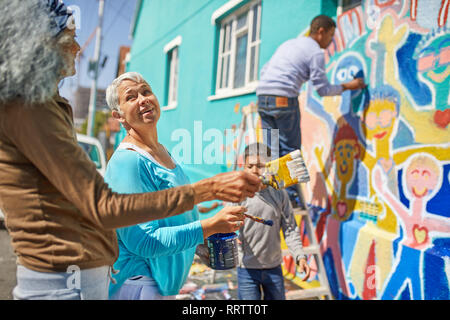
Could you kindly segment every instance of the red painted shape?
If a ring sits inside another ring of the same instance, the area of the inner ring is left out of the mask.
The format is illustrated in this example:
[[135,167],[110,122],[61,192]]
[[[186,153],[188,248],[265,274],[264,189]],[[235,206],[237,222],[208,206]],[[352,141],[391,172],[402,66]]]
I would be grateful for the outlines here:
[[450,3],[450,1],[448,0],[442,0],[441,5],[441,6],[438,17],[438,23],[439,27],[441,27],[445,26],[447,21]]
[[339,217],[341,218],[345,217],[345,215],[347,212],[348,206],[347,208],[347,203],[345,201],[339,200],[336,205],[336,209]]
[[351,140],[357,142],[358,138],[355,132],[351,126],[347,123],[344,123],[339,127],[334,139],[334,145],[343,140]]
[[307,235],[305,223],[303,219],[301,221],[301,228],[300,226],[301,233],[300,231],[302,241],[302,245],[305,247],[309,246],[310,242],[309,239],[309,235]]
[[376,278],[375,245],[375,240],[372,240],[372,243],[369,252],[366,264],[364,281],[364,285],[362,295],[363,300],[371,300],[376,298]]
[[316,236],[318,243],[320,243],[324,234],[325,230],[326,223],[327,217],[331,212],[331,203],[332,201],[331,196],[328,196],[327,203],[326,211],[320,213],[320,216],[315,228]]
[[417,17],[417,4],[418,0],[410,0],[410,17],[412,21],[415,21]]
[[414,224],[413,229],[414,238],[417,244],[421,244],[427,242],[428,240],[428,229],[425,227],[419,227],[419,225],[418,224]]
[[450,122],[450,109],[447,109],[443,111],[439,110],[437,110],[434,115],[434,121],[436,125],[440,128],[445,129],[448,125]]
[[352,27],[355,18],[358,26],[358,30],[356,30],[355,29],[360,37],[363,33],[364,29],[363,16],[362,8],[359,6],[352,9],[345,12],[341,15],[337,17],[337,28],[339,32],[340,36],[341,41],[342,40],[343,47],[344,49],[348,45],[347,41],[350,40],[345,38],[344,28],[346,27],[344,21],[348,21]]
[[290,274],[295,275],[296,271],[296,264],[293,257],[291,255],[287,255],[283,257],[283,262],[286,269]]
[[320,243],[324,234],[326,221],[327,217],[329,213],[325,212],[322,212],[320,215],[319,219],[316,226],[316,237],[319,243]]

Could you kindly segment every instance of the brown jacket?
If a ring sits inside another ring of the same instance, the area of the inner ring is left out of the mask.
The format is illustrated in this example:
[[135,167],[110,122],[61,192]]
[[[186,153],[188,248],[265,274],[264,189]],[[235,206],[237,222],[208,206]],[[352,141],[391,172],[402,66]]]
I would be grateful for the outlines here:
[[152,193],[123,195],[112,192],[85,153],[77,143],[73,124],[72,109],[65,99],[58,97],[45,104],[26,107],[17,101],[0,106],[0,206],[5,215],[5,223],[12,240],[12,245],[18,257],[18,262],[28,268],[45,272],[66,272],[69,265],[76,265],[82,269],[91,268],[113,264],[118,256],[118,247],[114,229],[147,221],[169,217],[192,209],[194,204],[194,193],[192,187],[186,186]]

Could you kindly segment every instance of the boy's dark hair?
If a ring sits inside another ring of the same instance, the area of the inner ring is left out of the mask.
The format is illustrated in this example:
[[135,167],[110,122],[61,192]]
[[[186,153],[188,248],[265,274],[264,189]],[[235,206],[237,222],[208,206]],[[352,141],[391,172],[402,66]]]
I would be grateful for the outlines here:
[[320,28],[322,27],[327,31],[331,29],[332,28],[336,28],[336,24],[333,19],[328,16],[324,15],[320,15],[318,16],[317,16],[311,21],[310,26],[310,33],[313,34],[317,33]]
[[244,153],[244,161],[250,156],[255,156],[266,157],[270,159],[271,155],[271,151],[269,147],[266,145],[262,143],[252,143],[245,148]]

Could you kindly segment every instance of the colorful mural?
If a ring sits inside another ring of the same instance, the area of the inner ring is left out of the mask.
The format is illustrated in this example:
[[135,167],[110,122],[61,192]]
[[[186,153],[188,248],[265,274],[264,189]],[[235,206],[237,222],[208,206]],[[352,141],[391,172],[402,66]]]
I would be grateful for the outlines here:
[[[450,39],[448,14],[449,1],[376,1],[372,0],[337,17],[337,28],[334,41],[326,53],[327,71],[332,82],[341,83],[361,74],[365,76],[368,88],[359,92],[345,92],[341,97],[321,98],[310,88],[305,88],[306,96],[301,100],[303,147],[313,179],[306,189],[309,203],[322,209],[316,220],[318,234],[334,297],[345,299],[450,299],[448,260],[450,256],[450,95]],[[327,132],[315,132],[318,127],[325,127]]]
[[[308,86],[304,88],[299,98],[302,117],[303,152],[310,169],[311,181],[305,187],[307,201],[312,211],[316,212],[316,235],[319,239],[333,295],[340,299],[450,299],[450,293],[450,94],[450,23],[448,16],[450,1],[386,1],[370,0],[336,18],[337,28],[332,45],[326,50],[327,72],[332,83],[344,83],[357,76],[364,76],[369,87],[356,92],[345,92],[342,96],[321,98]],[[285,257],[284,268],[286,277],[299,282],[294,266]],[[237,152],[237,140],[228,146],[227,152]],[[237,105],[235,112],[240,113]]]

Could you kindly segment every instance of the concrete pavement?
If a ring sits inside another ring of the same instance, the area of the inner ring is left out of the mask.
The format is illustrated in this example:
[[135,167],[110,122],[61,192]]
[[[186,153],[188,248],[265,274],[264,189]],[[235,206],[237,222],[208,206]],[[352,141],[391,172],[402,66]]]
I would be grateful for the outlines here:
[[16,283],[16,257],[11,246],[10,242],[10,238],[8,232],[0,224],[0,300],[12,300],[12,291]]

